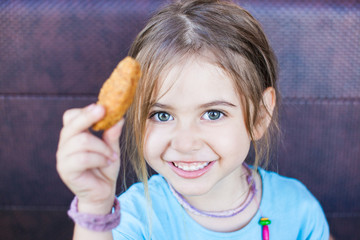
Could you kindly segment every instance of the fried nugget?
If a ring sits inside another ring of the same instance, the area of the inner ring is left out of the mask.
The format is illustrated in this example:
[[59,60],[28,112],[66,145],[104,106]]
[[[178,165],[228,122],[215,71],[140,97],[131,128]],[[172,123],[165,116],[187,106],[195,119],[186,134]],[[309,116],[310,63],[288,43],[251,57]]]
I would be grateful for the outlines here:
[[134,59],[130,57],[126,57],[119,63],[110,76],[104,83],[99,93],[98,100],[97,104],[104,106],[106,113],[104,118],[98,122],[93,125],[93,130],[97,131],[101,130],[105,130],[111,127],[117,123],[123,116],[131,104],[133,100],[135,93],[136,88],[138,81],[141,76],[141,71],[140,64]]

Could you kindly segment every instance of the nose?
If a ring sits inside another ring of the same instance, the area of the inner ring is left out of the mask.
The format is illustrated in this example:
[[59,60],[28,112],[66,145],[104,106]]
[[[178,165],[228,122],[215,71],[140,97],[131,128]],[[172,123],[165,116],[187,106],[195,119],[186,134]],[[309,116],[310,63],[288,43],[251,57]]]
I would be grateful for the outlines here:
[[203,142],[200,136],[199,131],[194,127],[178,127],[174,133],[173,137],[171,140],[171,147],[175,150],[180,153],[186,154],[190,154],[195,152],[201,149]]

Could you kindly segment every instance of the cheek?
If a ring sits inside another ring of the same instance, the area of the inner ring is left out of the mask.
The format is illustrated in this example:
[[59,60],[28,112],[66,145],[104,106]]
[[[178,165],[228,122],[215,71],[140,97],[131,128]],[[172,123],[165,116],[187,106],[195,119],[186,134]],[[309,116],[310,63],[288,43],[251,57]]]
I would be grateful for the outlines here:
[[144,145],[144,156],[147,162],[150,163],[160,158],[160,157],[163,153],[167,145],[168,140],[167,139],[168,133],[163,129],[158,128],[152,124],[148,124],[146,128],[145,138]]
[[250,146],[251,141],[249,135],[246,130],[244,126],[234,125],[229,124],[218,129],[212,129],[211,134],[207,139],[212,139],[210,144],[214,150],[220,155],[232,157],[237,158],[244,158],[247,156]]

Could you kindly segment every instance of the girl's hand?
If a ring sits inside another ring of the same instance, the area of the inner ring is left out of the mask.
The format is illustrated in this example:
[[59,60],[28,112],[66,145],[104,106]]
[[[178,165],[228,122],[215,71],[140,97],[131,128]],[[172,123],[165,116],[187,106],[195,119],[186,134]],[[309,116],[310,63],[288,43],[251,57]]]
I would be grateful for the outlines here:
[[57,153],[57,170],[62,180],[67,186],[79,199],[78,206],[79,212],[84,212],[94,214],[105,214],[109,213],[113,205],[115,195],[116,183],[120,165],[120,159],[119,138],[124,122],[124,118],[116,125],[104,132],[102,140],[95,136],[88,130],[93,124],[103,118],[105,110],[101,105],[92,104],[82,109],[71,109],[66,111],[63,116],[63,127],[61,131]]

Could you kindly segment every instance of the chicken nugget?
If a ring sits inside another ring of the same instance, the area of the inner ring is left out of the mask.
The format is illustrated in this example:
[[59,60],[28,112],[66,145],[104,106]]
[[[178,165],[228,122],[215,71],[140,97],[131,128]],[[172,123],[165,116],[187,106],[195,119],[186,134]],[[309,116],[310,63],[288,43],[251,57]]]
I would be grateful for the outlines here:
[[97,104],[104,106],[106,113],[103,119],[93,125],[92,129],[96,131],[105,130],[111,127],[117,123],[123,116],[131,104],[133,100],[135,93],[138,81],[141,76],[141,71],[140,64],[134,59],[130,57],[126,57],[121,61],[119,63],[110,76],[104,83],[99,93],[98,100]]

